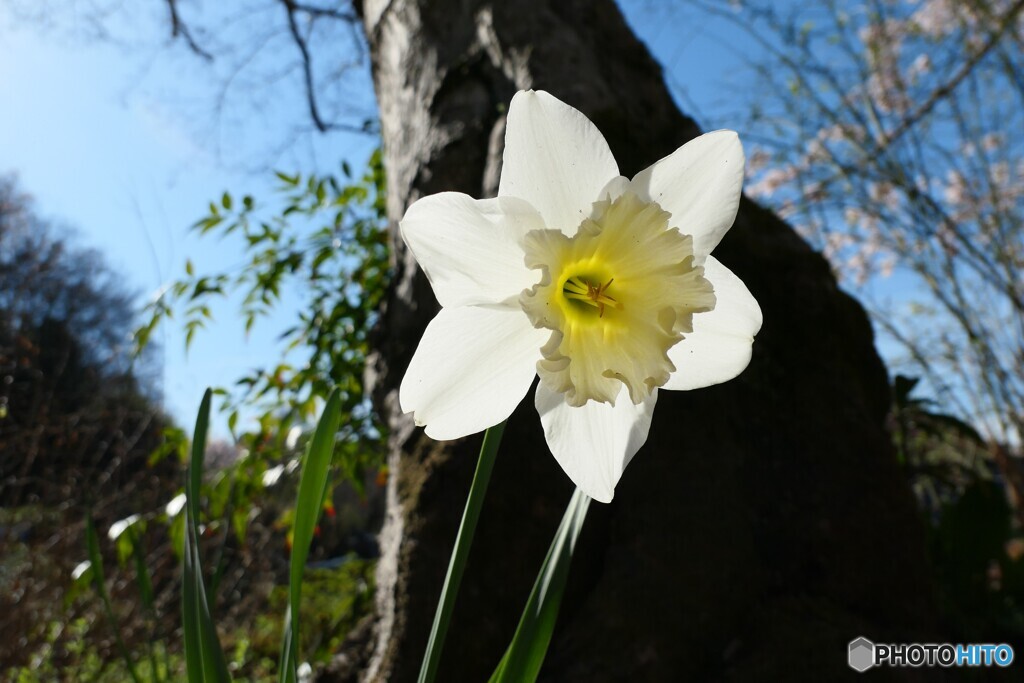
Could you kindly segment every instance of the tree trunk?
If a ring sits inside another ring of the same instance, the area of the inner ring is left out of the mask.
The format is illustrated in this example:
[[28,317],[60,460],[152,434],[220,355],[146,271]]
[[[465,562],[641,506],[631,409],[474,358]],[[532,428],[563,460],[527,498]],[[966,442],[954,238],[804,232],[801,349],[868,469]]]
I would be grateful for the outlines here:
[[[760,303],[765,317],[749,368],[735,381],[696,392],[661,392],[648,442],[625,472],[612,505],[593,504],[574,561],[562,612],[541,678],[560,681],[640,680],[831,680],[847,674],[846,644],[860,634],[881,642],[928,636],[933,623],[922,536],[910,493],[898,470],[884,425],[889,399],[886,372],[874,350],[871,327],[861,307],[839,290],[827,264],[774,215],[744,200],[735,225],[714,254],[743,279]],[[664,84],[660,68],[629,29],[612,0],[366,0],[361,9],[370,45],[384,141],[395,274],[368,378],[391,431],[389,506],[378,576],[378,613],[362,649],[350,643],[343,657],[352,680],[415,681],[480,444],[479,436],[441,444],[428,439],[398,408],[397,387],[425,326],[438,309],[430,287],[397,234],[397,221],[415,198],[447,189],[485,198],[497,192],[506,106],[519,88],[545,89],[587,114],[607,138],[624,175],[630,176],[700,133],[695,122],[678,111]],[[506,647],[572,487],[546,448],[531,398],[512,416],[497,463],[443,657],[439,681],[486,681]]]

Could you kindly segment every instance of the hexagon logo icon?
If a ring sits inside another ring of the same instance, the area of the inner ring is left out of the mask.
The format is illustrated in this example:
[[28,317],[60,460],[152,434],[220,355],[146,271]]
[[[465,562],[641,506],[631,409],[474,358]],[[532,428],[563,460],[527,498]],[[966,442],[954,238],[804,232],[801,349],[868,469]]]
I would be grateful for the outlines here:
[[849,643],[848,652],[848,663],[851,668],[859,672],[863,672],[874,666],[874,643],[863,637],[859,637]]

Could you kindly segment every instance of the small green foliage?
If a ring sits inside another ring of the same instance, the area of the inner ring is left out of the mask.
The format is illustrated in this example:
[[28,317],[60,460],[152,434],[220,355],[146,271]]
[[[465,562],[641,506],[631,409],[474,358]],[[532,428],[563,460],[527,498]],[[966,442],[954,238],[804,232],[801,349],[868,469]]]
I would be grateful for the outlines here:
[[90,515],[86,520],[86,542],[91,569],[92,579],[98,595],[103,603],[108,622],[113,633],[128,674],[135,683],[141,683],[141,679],[137,670],[130,652],[122,639],[118,621],[114,613],[106,587],[101,554],[93,520]]
[[[49,683],[53,681],[80,680],[101,683],[119,683],[130,679],[130,674],[123,661],[119,660],[108,661],[106,655],[89,638],[91,626],[89,618],[77,617],[66,623],[56,621],[50,622],[46,642],[33,656],[31,661],[25,665],[2,670],[3,680],[21,683]],[[147,662],[138,667],[138,674],[143,681],[167,680],[166,672],[162,671],[153,676]],[[58,663],[54,654],[59,651],[64,659],[75,662],[73,673]]]
[[[356,178],[347,162],[342,165],[342,178],[275,172],[282,184],[276,196],[265,202],[246,195],[240,204],[226,191],[192,227],[202,234],[241,235],[245,262],[241,269],[201,274],[187,261],[183,278],[167,286],[162,295],[147,307],[146,318],[135,334],[138,348],[146,346],[157,326],[179,313],[187,347],[212,320],[212,302],[241,294],[240,316],[247,334],[280,303],[283,290],[299,289],[303,299],[294,323],[279,335],[283,354],[298,354],[302,361],[255,369],[238,379],[232,392],[223,394],[221,408],[229,414],[229,425],[234,435],[240,413],[259,415],[260,433],[247,436],[235,434],[252,455],[281,453],[264,443],[270,434],[282,439],[292,426],[311,424],[317,411],[317,397],[325,397],[335,385],[339,388],[343,426],[335,453],[335,465],[357,482],[380,462],[382,431],[364,392],[363,379],[369,337],[389,277],[384,176],[380,152],[375,151],[362,175]],[[177,442],[164,446],[168,452],[177,448]]]
[[[352,554],[337,568],[310,568],[305,571],[299,619],[304,635],[299,647],[299,660],[314,663],[327,663],[350,632],[361,620],[373,613],[375,561],[360,559]],[[253,635],[252,649],[266,657],[277,655],[283,631],[281,619],[272,615],[282,615],[288,606],[289,591],[287,586],[276,586],[270,594],[268,613]]]
[[[146,346],[158,326],[175,319],[185,333],[186,347],[213,319],[214,304],[225,300],[240,301],[239,314],[247,335],[282,301],[282,294],[298,291],[302,299],[293,321],[279,336],[282,352],[281,362],[255,369],[239,378],[231,389],[214,389],[239,456],[210,469],[208,477],[189,480],[190,500],[187,514],[155,516],[166,523],[171,548],[192,567],[184,590],[192,597],[193,652],[204,649],[196,639],[202,629],[204,592],[212,612],[222,578],[225,591],[240,554],[260,553],[250,544],[282,543],[269,552],[285,552],[281,536],[296,517],[285,500],[295,484],[275,485],[280,472],[291,473],[308,439],[308,428],[324,406],[323,398],[336,386],[333,411],[341,425],[327,447],[323,498],[328,501],[341,480],[365,497],[364,484],[382,462],[383,432],[362,386],[369,338],[389,277],[383,168],[377,151],[360,177],[345,163],[338,178],[275,172],[281,186],[269,199],[225,192],[207,206],[207,212],[192,227],[197,233],[234,241],[243,257],[242,267],[203,273],[189,260],[180,279],[168,284],[146,311],[147,315],[135,335],[138,348]],[[307,571],[300,611],[303,637],[300,662],[324,659],[355,623],[372,609],[372,565],[352,558],[337,572],[356,572],[360,578],[344,588],[323,593],[316,584],[319,570]],[[219,625],[232,673],[249,680],[263,680],[278,672],[278,651],[267,643],[281,638],[283,606],[271,602],[271,612],[263,611],[263,599],[255,598],[260,607],[254,628],[236,630],[232,621]],[[176,454],[183,463],[188,460],[188,440],[183,431],[169,428],[163,445],[150,458],[154,463]],[[204,523],[201,538],[187,519],[196,520],[198,496],[202,498]],[[196,560],[200,544],[208,567],[206,588]],[[126,562],[133,557],[133,542],[126,535],[121,553]],[[255,427],[239,432],[240,417],[255,418]],[[307,611],[329,609],[329,616],[307,616]],[[260,634],[268,629],[275,636],[269,641]],[[154,588],[140,582],[138,588],[146,593]],[[233,613],[234,600],[220,608]]]
[[910,476],[912,485],[924,508],[933,511],[959,497],[972,482],[992,479],[993,464],[984,440],[972,426],[953,416],[938,411],[935,401],[915,396],[914,391],[919,384],[919,379],[896,375],[892,388],[893,402],[891,426],[898,459]]
[[[230,432],[245,456],[215,474],[203,487],[210,519],[206,532],[230,535],[243,545],[255,503],[264,492],[263,477],[271,466],[289,461],[299,452],[286,436],[296,428],[303,430],[314,421],[323,397],[338,387],[342,428],[335,440],[329,489],[340,479],[347,479],[361,492],[367,474],[382,463],[383,431],[364,392],[363,379],[369,337],[388,278],[388,261],[383,168],[379,151],[373,154],[362,176],[355,177],[347,163],[342,166],[343,179],[276,172],[281,184],[276,195],[264,201],[246,195],[239,203],[229,191],[208,206],[208,213],[194,224],[193,230],[221,238],[238,235],[245,262],[243,268],[203,274],[187,261],[183,278],[169,284],[147,310],[148,316],[135,335],[139,347],[145,346],[158,325],[178,315],[189,346],[212,319],[213,302],[241,295],[240,315],[247,335],[281,300],[282,291],[299,289],[303,300],[291,325],[279,335],[283,355],[288,353],[288,362],[254,369],[237,380],[231,391],[217,390]],[[168,432],[166,441],[151,459],[156,461],[176,453],[184,462],[186,437],[180,430]],[[240,416],[255,414],[258,427],[239,434]],[[181,551],[182,529],[178,519],[171,531],[175,549]]]
[[950,637],[968,642],[988,637],[994,627],[1015,638],[1024,637],[1024,540],[1007,497],[1006,484],[998,474],[990,446],[970,424],[938,410],[937,402],[914,395],[919,380],[899,375],[893,381],[893,406],[890,425],[898,459],[909,479],[925,520],[929,556],[944,617],[959,630]]

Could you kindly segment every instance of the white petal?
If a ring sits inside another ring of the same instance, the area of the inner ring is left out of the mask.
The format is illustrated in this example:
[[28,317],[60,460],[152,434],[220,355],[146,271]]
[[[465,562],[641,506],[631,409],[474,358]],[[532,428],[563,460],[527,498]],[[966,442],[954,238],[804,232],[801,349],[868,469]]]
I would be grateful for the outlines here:
[[424,197],[410,206],[400,224],[403,237],[430,281],[437,299],[443,307],[452,307],[509,302],[517,299],[522,290],[529,288],[538,280],[539,273],[526,268],[520,241],[527,231],[544,228],[540,215],[525,201],[510,197],[484,200],[476,200],[462,193],[448,192]]
[[632,457],[646,441],[657,397],[657,389],[641,404],[633,405],[625,388],[621,389],[614,406],[591,401],[581,407],[571,407],[564,400],[564,395],[550,390],[541,382],[536,391],[535,404],[541,419],[548,445],[559,464],[574,483],[594,500],[606,503],[612,501],[615,486]]
[[673,215],[669,223],[685,234],[693,235],[695,260],[698,265],[714,249],[735,220],[741,193],[744,170],[744,151],[737,135],[734,131],[720,130],[697,137],[635,176],[631,187],[641,198],[655,201]]
[[502,171],[499,186],[499,196],[513,196],[526,200],[539,211],[549,229],[560,229],[568,236],[574,235],[581,221],[591,214],[591,205],[600,198],[602,189],[618,174],[618,167],[605,139],[593,123],[581,113],[544,91],[521,91],[513,97],[508,113]]
[[[631,188],[631,181],[623,176],[616,176],[607,182],[599,194],[599,199],[609,202],[613,202],[620,197]],[[600,213],[592,210],[591,219],[595,218]],[[600,207],[591,207],[595,209]]]
[[762,314],[757,302],[740,279],[714,257],[708,256],[704,264],[704,274],[714,287],[716,303],[712,311],[693,314],[693,332],[669,350],[667,354],[677,369],[662,388],[673,390],[689,390],[721,383],[733,378],[745,369],[750,360],[753,340],[762,323]]
[[76,581],[82,577],[91,567],[91,561],[85,560],[76,565],[73,570],[71,576],[73,581]]
[[295,449],[299,439],[302,434],[302,427],[294,426],[288,431],[285,442],[285,447],[288,451]]
[[108,538],[113,541],[115,541],[130,527],[140,520],[140,516],[137,514],[133,514],[128,517],[119,520],[112,524],[108,531]]
[[401,384],[399,398],[403,412],[414,412],[417,425],[426,425],[426,433],[434,439],[445,440],[458,438],[481,431],[508,418],[527,392],[535,374],[536,361],[540,358],[540,348],[551,332],[533,328],[522,311],[502,308],[461,307],[452,309],[443,308],[427,327]]
[[284,466],[279,464],[264,471],[261,480],[262,485],[266,488],[272,487],[279,481],[285,470]]
[[184,507],[187,500],[185,494],[181,493],[170,500],[165,507],[165,514],[169,517],[174,517],[178,515]]

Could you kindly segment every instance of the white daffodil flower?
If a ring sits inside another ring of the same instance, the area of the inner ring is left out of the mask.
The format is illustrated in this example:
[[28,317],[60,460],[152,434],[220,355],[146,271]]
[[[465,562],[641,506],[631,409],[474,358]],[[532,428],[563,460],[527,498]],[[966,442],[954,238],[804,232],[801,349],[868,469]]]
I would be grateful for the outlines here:
[[514,96],[509,109],[498,198],[477,200],[461,193],[441,193],[422,198],[409,207],[400,225],[402,236],[425,273],[442,308],[425,331],[400,387],[400,405],[433,438],[446,441],[478,432],[508,418],[539,375],[535,400],[549,448],[572,481],[594,500],[609,502],[624,468],[646,440],[659,389],[688,390],[723,382],[736,376],[749,364],[753,339],[763,323],[760,308],[743,283],[710,254],[734,222],[742,189],[744,154],[736,133],[720,130],[696,138],[629,180],[622,176],[603,136],[584,115],[545,92],[525,91]]

